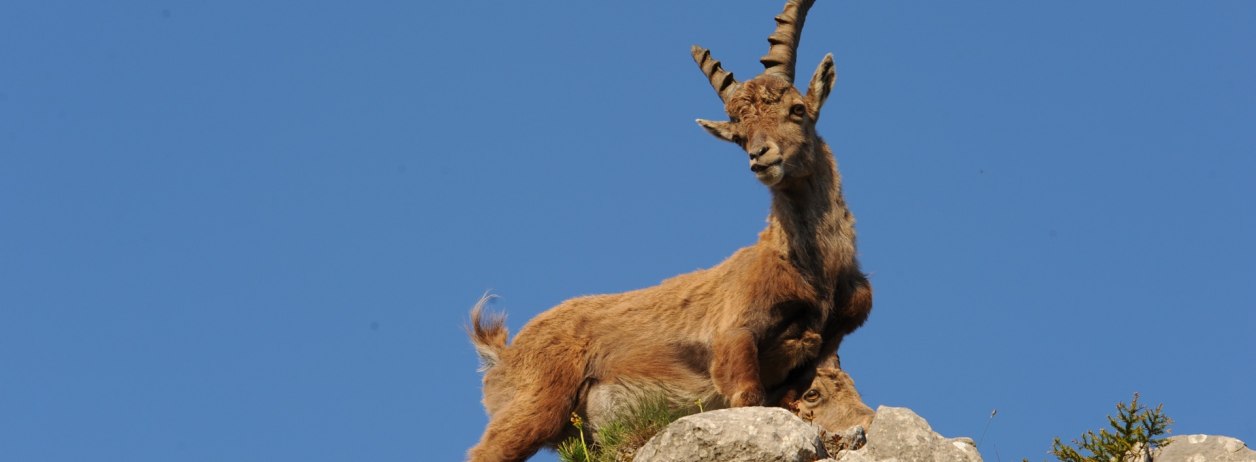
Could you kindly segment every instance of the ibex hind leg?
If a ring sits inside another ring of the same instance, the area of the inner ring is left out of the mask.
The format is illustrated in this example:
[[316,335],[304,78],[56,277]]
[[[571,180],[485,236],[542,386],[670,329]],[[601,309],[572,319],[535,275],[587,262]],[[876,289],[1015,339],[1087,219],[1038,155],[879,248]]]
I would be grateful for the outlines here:
[[471,462],[512,462],[525,460],[546,445],[556,443],[565,433],[571,414],[576,409],[577,398],[583,378],[576,368],[563,371],[547,370],[537,381],[517,390],[511,400],[492,414],[484,434],[478,444],[469,451],[468,458]]

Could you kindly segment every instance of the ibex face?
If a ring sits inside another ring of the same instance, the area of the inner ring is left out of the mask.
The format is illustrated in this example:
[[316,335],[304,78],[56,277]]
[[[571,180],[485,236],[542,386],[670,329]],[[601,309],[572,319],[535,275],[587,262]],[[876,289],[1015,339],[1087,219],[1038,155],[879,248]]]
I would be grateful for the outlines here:
[[[774,75],[762,75],[739,86],[726,103],[725,108],[730,120],[718,122],[701,120],[697,122],[718,138],[735,143],[747,152],[751,170],[761,182],[770,187],[786,183],[788,179],[806,177],[813,169],[813,152],[810,141],[816,138],[815,125],[823,100],[810,93],[805,96],[799,93],[790,82]],[[831,78],[831,61],[827,61]]]
[[801,397],[789,406],[802,418],[813,422],[831,432],[837,433],[856,425],[862,425],[867,431],[876,413],[863,402],[850,377],[838,364],[834,358],[818,366],[816,376],[810,388]]
[[811,149],[816,139],[815,123],[835,81],[832,55],[826,55],[814,73],[805,96],[793,87],[794,57],[805,16],[813,0],[790,0],[777,18],[777,29],[769,38],[770,52],[760,60],[766,68],[764,73],[744,83],[739,82],[714,59],[707,50],[697,46],[692,47],[693,56],[725,104],[729,121],[697,120],[699,124],[716,137],[739,145],[748,153],[751,171],[768,187],[787,185],[791,180],[808,176],[813,170],[818,153]]

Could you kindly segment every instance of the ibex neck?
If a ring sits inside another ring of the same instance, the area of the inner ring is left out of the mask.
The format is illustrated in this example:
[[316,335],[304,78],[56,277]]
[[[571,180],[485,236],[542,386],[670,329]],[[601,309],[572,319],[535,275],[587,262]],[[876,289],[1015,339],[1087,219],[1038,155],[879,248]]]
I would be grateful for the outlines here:
[[772,210],[768,227],[762,238],[770,241],[783,251],[787,251],[790,259],[819,288],[826,288],[843,271],[853,266],[855,261],[855,241],[854,218],[847,208],[842,193],[840,176],[833,156],[827,145],[820,141],[814,144],[819,164],[812,175],[784,188],[773,188]]

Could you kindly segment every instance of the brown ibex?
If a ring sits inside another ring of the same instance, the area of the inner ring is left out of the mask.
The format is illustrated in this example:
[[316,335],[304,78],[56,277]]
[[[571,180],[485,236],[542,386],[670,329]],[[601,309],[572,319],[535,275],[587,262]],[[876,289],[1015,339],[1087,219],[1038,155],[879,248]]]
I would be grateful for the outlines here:
[[702,48],[693,46],[692,55],[722,100],[730,121],[697,121],[716,137],[737,144],[749,154],[750,171],[772,192],[771,213],[757,243],[739,250],[716,267],[670,278],[656,286],[624,293],[570,299],[530,320],[507,347],[508,334],[500,317],[482,320],[483,301],[472,310],[470,336],[484,364],[484,404],[491,418],[479,443],[468,452],[472,461],[521,461],[543,446],[555,444],[571,431],[566,422],[575,411],[596,427],[633,398],[660,393],[679,404],[702,402],[705,408],[790,404],[811,385],[817,363],[834,354],[844,336],[861,326],[871,310],[872,290],[856,259],[854,220],[845,203],[834,156],[816,132],[816,121],[836,79],[831,55],[824,57],[803,94],[794,88],[795,54],[805,16],[814,0],[788,0],[769,39],[770,52],[761,59],[765,73],[740,83]]

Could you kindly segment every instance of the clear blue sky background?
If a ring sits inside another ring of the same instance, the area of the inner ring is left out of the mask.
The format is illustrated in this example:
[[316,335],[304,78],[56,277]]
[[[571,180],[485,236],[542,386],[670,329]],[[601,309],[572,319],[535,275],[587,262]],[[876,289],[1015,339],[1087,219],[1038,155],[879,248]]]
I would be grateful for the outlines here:
[[[703,44],[742,78],[756,74],[780,1],[502,2],[17,2],[0,4],[0,461],[458,460],[484,428],[475,355],[461,332],[467,310],[486,289],[497,292],[512,329],[568,297],[646,287],[673,275],[713,265],[754,239],[767,213],[768,194],[747,170],[743,152],[704,133],[692,119],[723,117],[720,103],[689,57],[690,44]],[[818,127],[837,153],[859,229],[861,257],[877,291],[873,316],[843,347],[843,359],[869,404],[912,407],[944,435],[981,437],[992,408],[999,410],[981,444],[986,460],[1044,459],[1053,436],[1076,437],[1137,391],[1176,419],[1175,433],[1228,434],[1256,444],[1256,63],[1256,4],[1250,1],[1044,2],[819,1],[806,24],[798,72],[807,77],[825,52],[834,52],[840,77]]]

